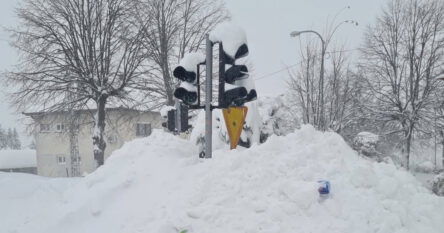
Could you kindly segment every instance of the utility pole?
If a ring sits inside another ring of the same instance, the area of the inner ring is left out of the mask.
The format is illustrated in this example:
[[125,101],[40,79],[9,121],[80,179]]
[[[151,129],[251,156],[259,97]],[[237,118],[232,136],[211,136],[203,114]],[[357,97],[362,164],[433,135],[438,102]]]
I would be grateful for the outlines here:
[[213,49],[212,42],[209,38],[209,34],[206,34],[206,86],[205,109],[205,117],[206,115],[205,124],[205,153],[204,158],[212,158],[212,111],[211,107],[212,97],[212,69],[213,53]]
[[321,62],[320,77],[320,108],[321,112],[319,122],[320,120],[320,127],[321,131],[326,131],[325,113],[324,96],[324,75],[325,71],[324,70],[325,58],[326,48],[326,44],[323,38],[318,34],[319,35],[322,42]]

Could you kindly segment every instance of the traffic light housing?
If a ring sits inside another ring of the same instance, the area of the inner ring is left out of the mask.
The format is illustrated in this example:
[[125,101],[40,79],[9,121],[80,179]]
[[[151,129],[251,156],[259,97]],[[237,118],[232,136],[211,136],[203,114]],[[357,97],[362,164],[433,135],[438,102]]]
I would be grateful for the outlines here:
[[[257,94],[255,89],[249,89],[247,84],[249,76],[247,66],[243,64],[237,64],[236,60],[247,56],[249,52],[248,47],[245,43],[240,46],[235,53],[234,57],[229,55],[223,50],[223,45],[220,41],[219,48],[219,103],[220,107],[225,108],[232,106],[241,106],[245,103],[253,100],[257,98]],[[231,86],[226,86],[227,82]],[[229,65],[228,69],[225,68]]]
[[187,105],[196,105],[198,101],[198,91],[196,86],[188,83],[186,82],[182,82],[178,88],[174,91],[174,97],[176,97],[178,99],[182,100],[183,103]]
[[171,132],[177,132],[179,127],[176,123],[177,121],[177,117],[179,117],[180,123],[180,132],[185,132],[192,127],[189,124],[189,118],[190,120],[189,113],[189,109],[186,105],[182,104],[180,104],[180,114],[178,114],[177,109],[172,109],[168,111],[166,117],[166,121],[162,123],[162,126]]
[[184,56],[179,65],[175,68],[172,75],[181,81],[180,85],[176,88],[173,94],[175,98],[179,99],[185,104],[189,106],[198,106],[200,103],[199,72],[199,65],[205,63],[205,58],[202,54],[194,53],[189,53]]
[[167,111],[167,118],[166,122],[163,122],[162,125],[164,128],[168,128],[166,129],[171,132],[175,132],[176,128],[175,121],[176,110],[174,109]]

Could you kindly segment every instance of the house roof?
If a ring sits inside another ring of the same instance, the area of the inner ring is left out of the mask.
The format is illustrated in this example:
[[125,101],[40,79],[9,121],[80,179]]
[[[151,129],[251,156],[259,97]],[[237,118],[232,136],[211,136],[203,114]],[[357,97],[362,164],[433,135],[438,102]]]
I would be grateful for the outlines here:
[[35,167],[37,166],[36,159],[36,151],[34,150],[29,149],[25,149],[23,150],[0,150],[0,169],[11,169],[16,168]]
[[[31,117],[48,114],[62,113],[66,113],[69,111],[65,110],[60,110],[58,111],[46,111],[28,112],[22,112],[23,115]],[[115,107],[113,108],[106,108],[106,111],[128,111],[141,112],[145,112],[160,113],[156,111],[144,110],[139,110],[130,108],[122,107]],[[82,109],[78,110],[75,111],[79,112],[87,112],[89,113],[94,112],[97,110],[95,109]]]

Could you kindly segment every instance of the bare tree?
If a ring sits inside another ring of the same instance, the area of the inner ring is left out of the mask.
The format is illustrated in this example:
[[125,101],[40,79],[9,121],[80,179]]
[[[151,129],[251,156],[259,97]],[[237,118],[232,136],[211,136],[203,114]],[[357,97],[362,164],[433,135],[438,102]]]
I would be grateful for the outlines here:
[[319,63],[318,62],[319,58],[316,54],[316,49],[312,43],[308,43],[304,48],[303,52],[301,52],[302,61],[301,61],[299,69],[295,72],[290,72],[290,76],[289,87],[290,91],[295,93],[297,103],[298,103],[302,110],[302,119],[304,124],[312,124],[316,126],[317,122],[319,122],[319,117],[320,111],[318,103],[320,98],[319,91],[319,83],[317,73]]
[[153,92],[147,92],[163,99],[169,106],[174,104],[173,94],[175,81],[171,74],[173,68],[172,64],[177,64],[186,52],[193,52],[202,49],[205,34],[210,32],[217,24],[228,19],[228,14],[222,2],[218,0],[214,1],[206,0],[140,0],[138,10],[138,14],[139,20],[146,21],[147,18],[151,18],[151,23],[146,25],[144,29],[143,45],[149,53],[145,54],[148,58],[145,64],[145,71],[147,76],[151,77],[147,86],[151,86],[155,87]]
[[[328,52],[330,65],[325,70],[326,83],[325,81],[322,88],[320,88],[321,83],[319,74],[320,64],[319,60],[320,55],[317,51],[316,45],[309,41],[301,52],[301,61],[298,69],[294,72],[290,72],[289,90],[296,96],[296,101],[301,108],[303,124],[312,124],[318,128],[321,128],[320,124],[325,124],[325,127],[334,131],[340,133],[342,129],[348,125],[352,119],[351,105],[355,94],[353,91],[353,84],[350,79],[352,75],[347,62],[345,51],[341,48]],[[319,100],[324,97],[324,101]],[[324,116],[321,121],[322,113]],[[324,88],[323,92],[319,91]]]
[[366,40],[363,50],[363,61],[361,65],[362,71],[367,82],[367,86],[373,97],[373,101],[367,103],[366,108],[370,113],[390,130],[385,133],[399,133],[403,136],[405,160],[405,168],[409,168],[411,145],[414,134],[420,132],[423,125],[427,123],[429,109],[434,107],[433,93],[438,90],[439,85],[436,79],[442,71],[439,67],[443,65],[444,39],[444,9],[442,1],[436,0],[411,0],[407,1],[393,0],[386,7],[374,26],[369,27],[366,34]]
[[11,30],[15,39],[12,44],[20,53],[20,62],[16,71],[7,73],[8,80],[17,90],[12,96],[12,101],[19,111],[23,111],[35,106],[46,111],[68,110],[67,108],[82,109],[88,107],[95,107],[93,142],[94,150],[94,157],[98,166],[104,164],[104,152],[106,145],[103,135],[105,127],[106,106],[110,101],[121,100],[131,100],[130,89],[138,87],[141,76],[138,70],[143,60],[141,43],[142,31],[133,17],[134,2],[127,0],[25,0],[23,6],[18,9],[19,28]]
[[326,112],[325,121],[327,128],[339,133],[352,122],[355,118],[354,114],[357,109],[353,109],[353,100],[357,98],[356,87],[353,81],[353,73],[349,67],[349,64],[346,57],[346,53],[344,47],[340,47],[330,54],[331,58],[331,68],[329,72],[326,76],[327,77],[327,81],[325,97],[326,98],[325,105]]

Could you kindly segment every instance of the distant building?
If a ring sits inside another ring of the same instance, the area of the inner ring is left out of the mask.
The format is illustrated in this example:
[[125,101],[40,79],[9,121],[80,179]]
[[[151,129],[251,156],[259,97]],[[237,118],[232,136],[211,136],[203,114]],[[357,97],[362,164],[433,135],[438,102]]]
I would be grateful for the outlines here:
[[36,150],[24,149],[26,150],[0,150],[0,172],[17,172],[24,173],[37,174],[36,155]]
[[[34,132],[37,160],[37,171],[38,175],[53,177],[60,177],[81,176],[95,170],[96,166],[93,154],[92,136],[94,125],[92,120],[95,110],[81,110],[74,112],[53,112],[49,113],[45,112],[25,113],[23,114],[30,117],[34,120],[35,125]],[[119,148],[126,142],[139,137],[145,137],[150,135],[153,128],[161,128],[161,116],[159,112],[131,110],[124,108],[111,108],[107,110],[107,117],[104,137],[107,144],[105,152],[105,163],[108,156],[115,150]]]

